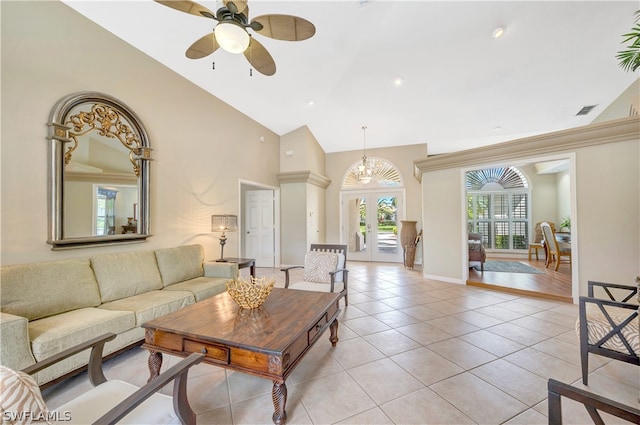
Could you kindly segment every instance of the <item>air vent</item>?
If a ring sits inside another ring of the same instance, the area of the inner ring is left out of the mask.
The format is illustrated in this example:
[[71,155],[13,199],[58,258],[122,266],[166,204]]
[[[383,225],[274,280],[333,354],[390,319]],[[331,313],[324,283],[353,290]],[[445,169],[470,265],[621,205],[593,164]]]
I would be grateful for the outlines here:
[[576,115],[578,116],[583,115],[587,115],[591,110],[597,106],[598,105],[592,105],[590,106],[584,106]]

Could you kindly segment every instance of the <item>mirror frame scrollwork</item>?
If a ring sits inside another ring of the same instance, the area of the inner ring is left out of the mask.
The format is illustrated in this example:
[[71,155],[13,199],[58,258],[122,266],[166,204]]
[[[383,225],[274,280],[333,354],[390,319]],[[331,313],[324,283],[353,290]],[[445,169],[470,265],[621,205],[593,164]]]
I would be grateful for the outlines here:
[[[47,139],[49,143],[49,194],[48,229],[49,235],[47,243],[53,245],[52,250],[56,250],[127,243],[143,242],[149,236],[149,219],[150,213],[149,190],[151,150],[147,133],[138,116],[126,105],[114,97],[98,92],[79,92],[64,97],[55,104],[49,116]],[[129,156],[138,184],[138,211],[137,232],[133,233],[80,237],[65,237],[64,220],[65,168],[78,144],[78,137],[90,133],[112,139],[129,150]]]

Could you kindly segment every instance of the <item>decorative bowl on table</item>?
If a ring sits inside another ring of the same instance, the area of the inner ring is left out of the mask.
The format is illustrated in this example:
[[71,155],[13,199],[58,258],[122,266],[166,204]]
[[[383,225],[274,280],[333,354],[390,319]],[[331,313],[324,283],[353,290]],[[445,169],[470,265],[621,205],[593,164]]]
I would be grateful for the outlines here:
[[240,307],[248,309],[254,309],[260,307],[266,300],[272,291],[275,284],[275,278],[260,277],[258,278],[249,276],[245,278],[239,277],[235,280],[229,280],[226,285],[227,292],[231,297]]

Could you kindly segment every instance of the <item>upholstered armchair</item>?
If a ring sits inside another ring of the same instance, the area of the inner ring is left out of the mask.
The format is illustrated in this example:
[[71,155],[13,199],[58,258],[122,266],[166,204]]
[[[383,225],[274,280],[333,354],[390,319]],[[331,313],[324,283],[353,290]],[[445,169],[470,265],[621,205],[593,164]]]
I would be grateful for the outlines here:
[[[576,325],[576,331],[579,336],[583,384],[588,386],[588,359],[589,353],[596,354],[640,366],[640,320],[639,313],[640,291],[639,286],[635,286],[600,282],[588,281],[588,296],[580,296],[579,301],[579,315]],[[640,286],[640,277],[636,277],[636,284]]]
[[482,235],[479,233],[468,233],[468,259],[470,268],[474,266],[472,263],[479,263],[482,271],[484,271],[484,264],[486,260],[486,252],[483,245],[482,240]]
[[[104,344],[117,336],[112,332],[82,343],[36,363],[19,372],[0,365],[0,398],[2,402],[3,424],[5,418],[9,417],[11,423],[31,423],[32,418],[43,418],[39,423],[100,424],[113,424],[121,422],[136,424],[164,424],[171,423],[196,424],[196,416],[188,403],[186,390],[188,369],[205,358],[203,353],[194,353],[167,370],[141,388],[123,381],[106,379],[102,369],[102,356]],[[35,379],[31,375],[64,359],[91,348],[88,370],[88,378],[94,387],[52,411],[47,408]],[[158,391],[173,380],[173,396],[158,393]],[[20,416],[26,414],[30,417]]]
[[[305,254],[304,266],[292,266],[281,269],[285,274],[285,288],[303,290],[340,293],[345,300],[345,305],[348,305],[348,293],[347,289],[348,277],[348,269],[346,268],[347,252],[347,245],[338,245],[312,244],[309,251]],[[302,281],[291,282],[291,275],[290,271],[294,269],[304,269],[304,275]]]

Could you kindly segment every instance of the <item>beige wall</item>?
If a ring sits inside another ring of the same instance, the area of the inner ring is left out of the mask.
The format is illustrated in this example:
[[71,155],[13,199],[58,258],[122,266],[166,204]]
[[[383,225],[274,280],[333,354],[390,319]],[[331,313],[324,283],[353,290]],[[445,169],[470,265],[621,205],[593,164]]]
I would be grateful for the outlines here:
[[298,171],[307,170],[320,175],[325,175],[325,153],[307,126],[303,126],[282,136],[280,142],[280,171],[284,173]]
[[[149,134],[154,160],[151,164],[151,236],[147,243],[126,245],[126,249],[139,250],[193,243],[203,243],[208,258],[215,258],[219,252],[218,236],[210,232],[210,215],[214,213],[238,213],[238,180],[242,179],[278,187],[279,157],[279,136],[273,133],[140,52],[59,2],[1,2],[2,93],[1,164],[1,263],[5,264],[91,256],[104,252],[122,251],[125,247],[105,247],[53,252],[47,242],[47,161],[46,124],[51,108],[62,96],[85,90],[103,92],[118,98],[137,113]],[[230,256],[237,252],[237,236],[232,234],[224,252]],[[238,75],[239,90],[246,85],[245,77]]]
[[572,213],[572,246],[574,257],[574,296],[586,294],[587,280],[599,280],[633,284],[633,277],[640,274],[640,173],[637,165],[640,160],[640,121],[636,118],[608,122],[483,148],[460,152],[415,163],[422,172],[423,218],[426,228],[433,228],[432,234],[424,233],[424,276],[463,283],[465,279],[466,243],[463,233],[463,213],[460,200],[464,190],[461,178],[463,167],[471,167],[476,162],[482,164],[489,157],[497,161],[512,161],[527,162],[527,155],[557,155],[575,159],[570,185],[575,198],[575,209]]
[[632,116],[640,114],[640,77],[635,82],[631,84],[627,90],[620,94],[621,95],[599,115],[594,119],[593,123],[596,123],[608,121],[628,116]]

